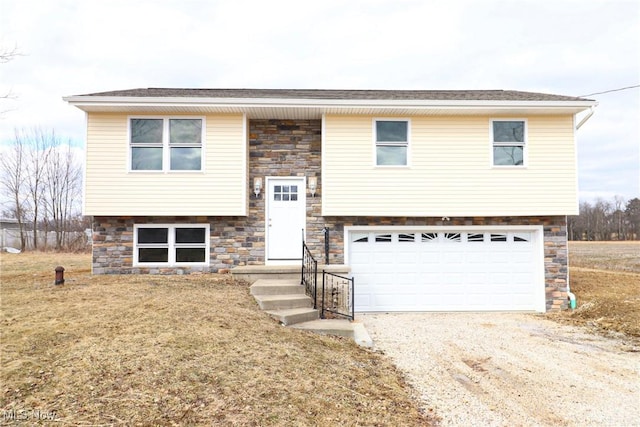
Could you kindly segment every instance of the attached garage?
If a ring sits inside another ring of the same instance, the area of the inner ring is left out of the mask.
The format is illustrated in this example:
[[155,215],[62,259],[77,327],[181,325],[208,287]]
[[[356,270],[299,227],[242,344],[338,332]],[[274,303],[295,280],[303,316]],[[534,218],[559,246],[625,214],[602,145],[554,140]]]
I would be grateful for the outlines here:
[[345,239],[348,243],[348,262],[355,280],[355,310],[359,312],[408,311],[545,311],[544,256],[542,240],[542,227],[534,226],[504,227],[441,227],[428,228],[414,227],[345,227]]

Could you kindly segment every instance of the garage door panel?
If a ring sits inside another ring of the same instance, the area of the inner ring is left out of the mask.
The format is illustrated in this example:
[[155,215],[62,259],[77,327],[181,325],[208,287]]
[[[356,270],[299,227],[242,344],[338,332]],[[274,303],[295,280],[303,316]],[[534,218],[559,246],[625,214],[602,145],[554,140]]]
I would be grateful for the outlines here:
[[465,259],[467,263],[481,264],[485,264],[488,260],[488,256],[485,251],[479,250],[472,250],[466,252],[466,256]]
[[520,252],[514,252],[510,254],[510,261],[513,263],[517,263],[521,264],[528,265],[532,262],[532,256],[530,253]]
[[506,285],[510,283],[511,281],[511,274],[507,273],[500,273],[492,272],[488,274],[488,284],[493,288],[494,288],[500,285]]
[[462,264],[464,261],[464,253],[459,250],[457,251],[451,249],[447,249],[447,250],[443,252],[441,260],[445,263],[450,264]]
[[479,274],[481,273],[476,273],[472,274],[467,274],[465,280],[465,284],[471,289],[478,287],[485,287],[486,283],[488,283],[489,273]]
[[354,300],[354,309],[357,311],[361,311],[373,306],[371,296],[368,294],[356,294]]
[[407,264],[414,265],[418,263],[420,259],[419,254],[414,251],[415,252],[409,252],[405,253],[395,254],[394,259],[395,262],[399,264]]
[[523,272],[516,272],[512,274],[512,283],[514,287],[521,286],[530,287],[528,286],[531,282],[531,273],[522,271]]
[[373,263],[384,265],[392,265],[394,262],[394,253],[390,251],[383,251],[379,252],[374,252],[372,255],[371,259]]
[[356,282],[356,294],[355,303],[357,311],[430,311],[453,310],[534,310],[541,305],[535,302],[545,293],[536,291],[536,286],[545,286],[542,282],[536,284],[536,267],[541,264],[541,254],[536,251],[536,231],[511,231],[506,228],[494,231],[472,231],[463,228],[452,231],[418,231],[414,230],[363,232],[353,233],[351,243],[356,236],[360,241],[349,246],[350,264]]
[[446,286],[448,285],[463,284],[465,283],[464,276],[466,275],[459,273],[449,273],[444,275],[440,277],[442,277],[442,284]]
[[442,281],[441,276],[438,272],[432,272],[424,273],[423,271],[423,273],[419,275],[419,282],[424,285],[426,286],[431,285],[438,285],[443,282]]
[[354,251],[351,256],[351,265],[357,265],[362,264],[367,265],[371,263],[372,252],[362,251]]
[[420,288],[419,282],[421,281],[419,275],[414,272],[408,272],[406,273],[399,273],[395,278],[393,282],[396,286],[401,286],[404,290],[408,290],[410,287],[414,287]]

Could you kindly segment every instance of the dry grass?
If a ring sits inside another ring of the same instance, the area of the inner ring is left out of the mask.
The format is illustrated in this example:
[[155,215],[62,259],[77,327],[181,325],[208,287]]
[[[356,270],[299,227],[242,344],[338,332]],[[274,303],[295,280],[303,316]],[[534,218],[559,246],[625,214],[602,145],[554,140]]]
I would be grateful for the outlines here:
[[[2,254],[1,277],[1,320],[2,329],[0,381],[2,385],[0,407],[3,411],[22,410],[56,411],[56,420],[63,425],[212,425],[427,425],[431,422],[420,413],[409,388],[393,365],[383,356],[356,346],[351,340],[316,335],[279,326],[258,309],[245,284],[235,282],[227,276],[209,275],[173,276],[90,276],[90,255],[21,254],[15,255]],[[53,268],[59,264],[66,268],[64,286],[53,286]]]
[[559,320],[577,324],[591,326],[604,333],[622,334],[635,344],[640,344],[640,242],[570,242],[570,270],[571,290],[577,296],[578,308],[574,311],[568,311],[552,316]]
[[624,271],[640,273],[640,241],[626,241],[616,242],[570,242],[570,263],[572,267],[618,271]]

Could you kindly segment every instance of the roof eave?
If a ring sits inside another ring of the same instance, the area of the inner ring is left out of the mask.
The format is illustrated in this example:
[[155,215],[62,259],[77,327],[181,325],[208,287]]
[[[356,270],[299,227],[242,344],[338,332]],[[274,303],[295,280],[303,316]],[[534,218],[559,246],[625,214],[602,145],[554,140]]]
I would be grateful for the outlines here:
[[206,98],[184,97],[117,97],[95,96],[69,96],[62,99],[77,107],[85,105],[118,105],[122,106],[169,105],[183,106],[188,105],[250,107],[266,106],[271,107],[283,107],[288,108],[297,106],[304,107],[379,107],[383,108],[396,107],[408,108],[412,107],[421,108],[435,107],[433,108],[451,107],[456,108],[471,107],[475,108],[485,106],[490,108],[499,107],[522,107],[526,108],[537,107],[547,108],[552,107],[570,107],[586,109],[596,104],[596,101],[586,100],[554,101],[534,101],[496,100],[378,100],[346,99],[342,100],[328,99],[280,98]]

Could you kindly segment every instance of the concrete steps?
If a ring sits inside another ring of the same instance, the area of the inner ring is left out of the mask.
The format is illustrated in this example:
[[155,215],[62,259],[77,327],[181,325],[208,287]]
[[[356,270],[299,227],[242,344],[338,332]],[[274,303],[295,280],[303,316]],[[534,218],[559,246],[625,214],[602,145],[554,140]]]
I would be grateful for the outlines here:
[[260,308],[283,325],[317,333],[342,336],[354,339],[360,346],[371,347],[373,344],[363,325],[357,322],[351,322],[345,319],[319,319],[319,310],[313,308],[313,300],[306,295],[304,288],[297,279],[284,278],[278,279],[259,279],[251,285],[250,292],[256,300]]
[[267,313],[282,324],[288,326],[319,319],[319,311],[312,308],[294,308],[292,309],[270,310],[265,312]]
[[250,288],[250,293],[253,295],[261,309],[266,311],[270,315],[284,325],[291,325],[297,323],[315,320],[319,318],[318,310],[313,309],[313,301],[305,293],[304,287],[300,284],[298,279],[258,279]]
[[283,309],[306,308],[313,307],[313,302],[310,298],[303,294],[285,294],[281,295],[253,295],[262,310],[278,310]]
[[372,348],[373,344],[372,340],[363,324],[357,321],[351,321],[344,319],[319,319],[295,324],[291,326],[293,328],[311,331],[316,333],[341,336],[353,339],[358,345],[365,347]]
[[262,296],[265,295],[281,295],[300,294],[304,295],[305,293],[304,287],[300,285],[300,281],[295,279],[258,279],[250,288],[251,294],[255,296],[258,295]]

